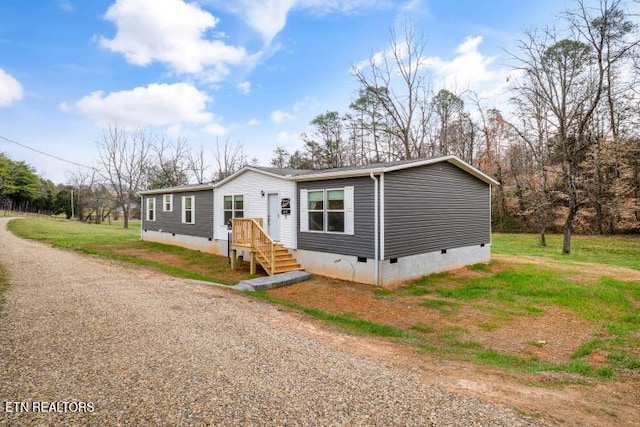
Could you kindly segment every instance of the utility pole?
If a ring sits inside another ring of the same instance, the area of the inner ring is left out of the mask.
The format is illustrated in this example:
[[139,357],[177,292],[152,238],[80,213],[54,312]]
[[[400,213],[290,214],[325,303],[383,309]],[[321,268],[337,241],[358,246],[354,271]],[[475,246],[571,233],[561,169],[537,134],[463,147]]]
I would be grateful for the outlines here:
[[71,192],[71,209],[72,213],[71,218],[73,218],[75,217],[74,206],[73,189],[72,187]]

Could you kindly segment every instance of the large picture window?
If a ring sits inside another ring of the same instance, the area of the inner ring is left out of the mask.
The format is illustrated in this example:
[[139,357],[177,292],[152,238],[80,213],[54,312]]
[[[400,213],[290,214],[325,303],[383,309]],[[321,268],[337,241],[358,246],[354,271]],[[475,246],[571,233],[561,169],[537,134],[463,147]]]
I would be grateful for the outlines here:
[[353,208],[353,187],[343,187],[345,188],[313,190],[301,190],[300,194],[301,200],[301,207],[300,230],[304,232],[339,233],[350,234],[354,234]]
[[151,221],[155,221],[155,209],[156,211],[155,204],[155,197],[150,197],[146,199],[146,220]]
[[195,196],[182,196],[182,223],[189,224],[195,224]]
[[223,200],[224,220],[224,225],[229,225],[233,217],[234,218],[244,218],[244,204],[243,195],[226,195]]

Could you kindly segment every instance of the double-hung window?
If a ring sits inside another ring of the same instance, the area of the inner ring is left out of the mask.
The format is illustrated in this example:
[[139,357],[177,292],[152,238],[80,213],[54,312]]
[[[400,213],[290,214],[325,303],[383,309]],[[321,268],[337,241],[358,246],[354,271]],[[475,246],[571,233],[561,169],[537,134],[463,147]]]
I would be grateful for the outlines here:
[[301,208],[300,227],[301,232],[339,233],[353,235],[354,233],[354,187],[348,186],[349,187],[324,189],[304,190],[300,190],[300,204]]
[[182,223],[187,224],[195,224],[195,196],[191,195],[192,196],[182,196]]
[[155,197],[150,197],[146,199],[146,220],[151,221],[155,221]]
[[308,231],[324,231],[324,190],[317,191],[308,191]]
[[244,204],[243,195],[225,195],[223,200],[224,220],[224,224],[228,226],[233,218],[244,218]]
[[163,195],[163,212],[172,212],[173,210],[173,194],[167,194]]
[[344,189],[338,190],[326,190],[326,200],[327,223],[326,232],[332,232],[345,233],[345,218]]

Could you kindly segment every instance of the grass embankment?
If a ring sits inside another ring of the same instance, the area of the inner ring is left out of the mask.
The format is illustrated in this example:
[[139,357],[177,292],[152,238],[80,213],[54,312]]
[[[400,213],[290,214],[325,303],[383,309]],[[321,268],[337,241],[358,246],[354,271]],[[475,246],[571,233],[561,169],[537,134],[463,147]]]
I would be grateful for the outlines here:
[[547,247],[540,246],[539,235],[529,234],[512,234],[494,233],[492,241],[492,253],[509,255],[545,257],[560,261],[571,262],[584,262],[618,266],[640,270],[640,236],[581,236],[577,235],[572,237],[571,253],[567,255],[562,254],[563,235],[547,235]]
[[121,222],[117,223],[96,225],[56,219],[37,217],[9,221],[8,229],[16,235],[24,238],[45,241],[56,247],[74,250],[80,252],[158,269],[172,275],[182,277],[225,284],[234,284],[241,280],[251,277],[245,269],[230,271],[227,258],[207,254],[175,246],[140,241],[140,221],[130,221],[130,228],[125,231]]

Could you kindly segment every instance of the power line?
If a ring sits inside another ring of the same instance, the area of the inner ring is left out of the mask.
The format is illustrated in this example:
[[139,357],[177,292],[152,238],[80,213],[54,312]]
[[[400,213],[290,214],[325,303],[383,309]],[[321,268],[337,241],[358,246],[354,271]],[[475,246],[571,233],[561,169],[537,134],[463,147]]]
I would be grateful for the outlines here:
[[20,146],[35,152],[41,154],[58,160],[64,162],[85,168],[90,169],[96,169],[93,167],[89,166],[72,161],[64,159],[60,157],[42,151],[29,146],[14,140],[5,137],[0,135],[0,139],[4,140],[6,141]]

